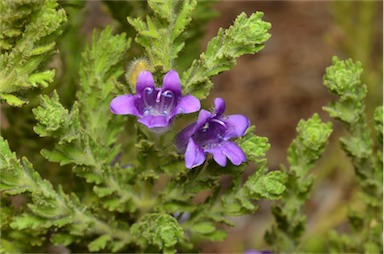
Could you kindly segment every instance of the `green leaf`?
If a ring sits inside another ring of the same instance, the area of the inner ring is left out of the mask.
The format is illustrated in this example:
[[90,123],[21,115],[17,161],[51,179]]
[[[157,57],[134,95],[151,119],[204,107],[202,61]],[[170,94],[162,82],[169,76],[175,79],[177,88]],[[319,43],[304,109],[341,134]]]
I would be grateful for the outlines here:
[[195,9],[197,2],[196,0],[189,0],[181,1],[169,0],[163,1],[155,0],[151,0],[147,2],[154,12],[154,16],[146,16],[146,23],[140,18],[135,19],[128,17],[128,21],[138,33],[135,41],[142,45],[145,49],[152,66],[157,67],[162,67],[163,71],[167,71],[174,68],[173,63],[184,46],[184,41],[185,39],[183,33],[187,25],[190,23],[193,10]]
[[200,234],[209,234],[213,233],[216,229],[216,227],[213,223],[209,222],[202,222],[192,225],[191,230],[192,231],[193,231]]
[[46,95],[41,96],[41,106],[32,110],[35,116],[38,123],[36,127],[34,127],[34,131],[38,134],[43,137],[48,136],[54,136],[54,137],[62,135],[70,129],[73,121],[69,116],[68,110],[63,107],[59,101],[58,95],[55,90],[51,99]]
[[382,147],[383,143],[383,106],[378,106],[380,107],[377,107],[374,113],[375,128],[378,133],[378,141],[380,146],[378,147]]
[[76,237],[68,234],[66,234],[56,233],[52,235],[50,239],[53,244],[58,245],[63,244],[61,245],[67,246],[73,242],[74,242]]
[[8,241],[2,237],[2,239],[0,239],[0,253],[3,254],[14,254],[18,253],[20,254],[25,253],[20,248],[20,244],[18,244],[15,242]]
[[291,166],[290,170],[294,171],[297,176],[303,177],[313,165],[314,163],[320,156],[324,150],[328,140],[332,132],[332,123],[323,123],[318,115],[319,114],[314,114],[311,118],[306,121],[302,120],[299,123],[296,130],[297,132],[297,136],[292,142],[288,149],[288,161]]
[[250,126],[243,137],[236,140],[238,144],[242,149],[245,154],[248,161],[252,161],[256,163],[258,163],[265,160],[266,154],[270,147],[270,144],[268,143],[268,139],[269,138],[256,136],[254,133],[255,129],[255,126]]
[[25,191],[29,191],[33,190],[37,183],[39,183],[42,181],[39,175],[34,170],[31,163],[25,158],[21,161],[17,159],[15,154],[11,152],[7,142],[0,136],[0,169],[2,173],[0,180],[0,191],[10,195],[14,195],[24,193]]
[[340,61],[337,57],[333,57],[332,62],[334,64],[326,69],[326,73],[324,77],[324,84],[331,92],[343,97],[348,98],[354,98],[357,96],[361,98],[365,97],[366,90],[365,86],[360,86],[360,78],[362,71],[362,66],[360,62],[354,63],[351,59],[344,61]]
[[173,5],[175,4],[174,1],[170,0],[152,0],[148,1],[148,4],[153,11],[159,16],[164,19],[165,19],[169,22],[171,21],[173,13]]
[[100,197],[104,197],[109,195],[113,193],[116,190],[114,190],[110,188],[95,186],[93,189],[96,194]]
[[28,102],[20,99],[14,95],[10,94],[4,94],[0,93],[0,98],[6,101],[9,105],[19,107]]
[[285,184],[287,177],[285,173],[281,171],[272,171],[265,175],[261,175],[260,173],[256,173],[250,176],[245,184],[245,187],[251,197],[257,199],[263,198],[272,199],[279,199],[283,194],[286,189]]
[[105,249],[106,246],[108,242],[112,240],[110,235],[103,235],[92,241],[89,245],[88,243],[88,247],[89,251],[93,252],[98,251]]
[[15,217],[10,225],[13,229],[17,229],[20,230],[28,228],[32,229],[36,229],[40,227],[42,225],[46,223],[46,221],[42,218],[34,216],[26,215],[25,215],[21,217]]
[[171,251],[174,247],[178,242],[182,241],[183,236],[183,232],[175,218],[167,214],[153,213],[144,215],[141,220],[132,225],[131,230],[131,234],[137,239],[139,244],[144,248],[152,245],[157,247],[159,252],[166,249]]
[[210,240],[213,241],[222,241],[226,239],[228,235],[225,231],[220,230],[216,230],[216,231],[212,233],[209,237]]
[[49,83],[53,82],[55,74],[55,71],[53,70],[47,70],[47,71],[36,73],[31,74],[28,78],[28,82],[34,87],[37,87],[40,83],[41,87],[48,87]]

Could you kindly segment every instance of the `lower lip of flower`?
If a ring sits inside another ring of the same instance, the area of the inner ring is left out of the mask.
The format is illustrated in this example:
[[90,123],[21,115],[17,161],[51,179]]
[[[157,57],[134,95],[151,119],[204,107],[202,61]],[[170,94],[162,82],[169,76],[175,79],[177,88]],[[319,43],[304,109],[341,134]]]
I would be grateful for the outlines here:
[[145,116],[151,115],[152,116],[169,116],[174,109],[176,105],[176,101],[175,94],[170,90],[155,89],[148,87],[144,89],[142,96],[142,100],[144,105],[143,114]]
[[220,146],[220,144],[224,139],[225,134],[227,130],[227,128],[226,124],[222,121],[214,118],[214,119],[209,120],[204,126],[195,133],[193,137],[196,143],[200,146],[204,148],[210,148],[218,146]]

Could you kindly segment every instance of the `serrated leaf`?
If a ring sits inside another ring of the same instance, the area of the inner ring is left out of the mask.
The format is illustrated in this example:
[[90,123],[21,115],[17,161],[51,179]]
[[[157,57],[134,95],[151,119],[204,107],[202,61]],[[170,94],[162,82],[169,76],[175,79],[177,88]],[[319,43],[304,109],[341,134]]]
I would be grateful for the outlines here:
[[214,241],[222,241],[227,237],[227,233],[221,230],[217,230],[215,231],[211,234],[208,236],[207,237],[209,240]]
[[192,225],[191,230],[192,231],[196,232],[200,234],[210,234],[216,230],[216,228],[214,224],[210,222],[202,222]]
[[68,234],[54,233],[51,237],[50,239],[53,244],[58,245],[63,244],[61,245],[67,246],[73,242],[74,240],[75,242],[75,236],[70,235]]
[[383,132],[383,106],[379,106],[375,109],[374,116],[375,126],[377,131],[379,132]]
[[59,100],[58,94],[54,91],[52,98],[45,95],[41,97],[41,106],[36,108],[32,110],[37,120],[39,121],[37,125],[34,129],[35,132],[41,136],[54,136],[61,135],[56,132],[57,130],[62,129],[68,128],[67,123],[70,122],[69,114],[68,110],[63,107]]
[[172,12],[174,7],[174,1],[170,0],[149,0],[148,3],[148,4],[155,13],[164,19],[168,20],[170,22],[171,19],[173,15],[172,16]]
[[250,196],[257,199],[262,198],[275,199],[279,199],[283,194],[286,188],[285,185],[286,179],[287,177],[285,173],[281,171],[272,171],[265,175],[261,175],[256,173],[250,176],[246,182],[245,186],[249,192]]
[[36,73],[31,74],[28,79],[28,81],[32,86],[37,87],[40,83],[41,87],[48,87],[49,83],[53,82],[55,74],[55,70],[47,70],[47,71]]
[[0,240],[0,253],[3,254],[16,254],[16,253],[20,254],[24,253],[20,248],[20,244],[16,244],[15,242],[7,241],[7,240],[3,238],[1,239]]
[[192,13],[196,7],[197,3],[197,1],[193,1],[187,0],[189,1],[183,1],[182,3],[182,7],[181,7],[176,19],[174,25],[172,32],[171,41],[173,41],[178,37],[179,37],[191,20]]
[[53,49],[56,43],[55,42],[51,42],[51,43],[41,46],[35,48],[31,51],[29,53],[30,56],[39,55],[47,52]]
[[16,95],[8,94],[4,94],[0,93],[0,97],[1,99],[6,101],[9,105],[19,107],[28,102],[23,100],[22,100],[15,96]]
[[151,0],[147,2],[155,14],[146,17],[146,23],[139,18],[135,18],[135,19],[128,17],[128,22],[134,27],[137,32],[136,41],[144,47],[147,53],[148,58],[151,62],[151,66],[160,67],[165,71],[167,71],[173,68],[174,61],[184,46],[184,38],[183,33],[186,27],[191,21],[192,12],[196,6],[197,1],[195,0],[178,1],[168,0],[165,1]]
[[106,246],[108,242],[112,240],[110,235],[102,235],[94,240],[90,243],[88,245],[88,249],[93,252],[95,251],[99,251],[105,249]]
[[93,189],[96,194],[100,197],[104,197],[109,195],[113,193],[116,190],[114,190],[110,188],[104,187],[94,186],[94,188]]
[[103,206],[109,210],[110,211],[122,211],[123,209],[123,201],[125,200],[121,200],[117,198],[109,198],[103,202]]
[[246,210],[245,211],[241,211],[240,209],[240,213],[243,212],[245,214],[250,213],[248,212],[253,212],[254,214],[255,210],[256,212],[257,206],[254,205],[248,198],[242,197],[237,199],[241,202],[240,203],[242,208],[242,210]]
[[324,150],[330,136],[332,132],[332,125],[330,122],[326,123],[322,122],[318,114],[314,114],[313,116],[306,121],[302,120],[299,123],[296,130],[297,132],[297,136],[292,142],[288,149],[288,160],[291,166],[291,170],[294,171],[297,176],[302,177],[306,174],[308,170],[312,167],[314,163],[320,156]]
[[237,139],[237,142],[242,149],[245,154],[248,161],[252,161],[256,163],[261,162],[259,161],[265,160],[266,154],[266,153],[270,147],[270,144],[268,143],[268,139],[269,138],[256,136],[254,133],[255,129],[255,126],[250,126],[252,127],[249,127],[245,135],[241,138]]
[[344,61],[340,61],[337,57],[333,57],[332,62],[334,64],[326,69],[326,73],[323,79],[324,81],[324,85],[330,89],[334,93],[340,96],[346,97],[346,98],[350,97],[352,98],[357,96],[361,98],[365,97],[366,90],[365,86],[360,86],[360,78],[362,71],[362,67],[361,62],[353,63],[351,59]]
[[167,214],[153,213],[144,215],[140,221],[133,224],[130,230],[132,235],[138,238],[138,244],[144,247],[150,245],[156,246],[159,251],[167,249],[170,249],[183,239],[183,232],[175,218]]
[[48,224],[48,228],[51,225],[47,220],[31,215],[24,214],[23,216],[16,217],[15,216],[10,224],[10,226],[14,229],[16,229],[20,230],[28,228],[32,229],[36,229],[40,227]]
[[127,244],[126,242],[122,241],[115,241],[111,243],[112,246],[111,251],[113,252],[117,252],[123,249]]

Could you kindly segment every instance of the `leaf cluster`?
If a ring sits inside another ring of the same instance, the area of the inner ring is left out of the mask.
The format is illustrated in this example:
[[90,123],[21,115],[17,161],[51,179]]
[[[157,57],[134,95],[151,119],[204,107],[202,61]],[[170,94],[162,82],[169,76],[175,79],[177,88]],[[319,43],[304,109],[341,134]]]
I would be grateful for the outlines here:
[[[113,96],[112,92],[115,88],[117,78],[123,73],[117,66],[130,44],[123,35],[113,36],[111,28],[106,28],[100,35],[94,34],[94,44],[85,51],[80,71],[82,89],[77,96],[85,99],[75,103],[70,111],[63,107],[56,92],[50,97],[45,95],[41,97],[41,106],[33,109],[37,122],[35,132],[41,136],[55,138],[57,142],[53,150],[42,149],[42,155],[49,160],[64,165],[69,164],[73,165],[75,173],[93,186],[93,194],[84,193],[95,197],[90,198],[79,208],[74,208],[68,212],[70,218],[64,223],[73,224],[74,229],[61,229],[61,225],[52,224],[55,220],[44,222],[44,219],[52,213],[44,206],[35,205],[40,210],[32,209],[30,213],[23,213],[25,219],[20,222],[18,229],[28,229],[32,227],[36,216],[44,217],[40,219],[47,229],[55,226],[59,229],[52,236],[52,243],[67,245],[80,240],[74,236],[86,234],[90,236],[96,233],[102,236],[89,243],[88,248],[91,252],[99,250],[105,247],[116,251],[128,243],[130,239],[129,234],[116,229],[117,225],[114,216],[103,218],[109,222],[105,222],[91,214],[100,213],[98,205],[92,207],[92,202],[96,197],[106,200],[102,209],[110,210],[125,209],[119,205],[128,199],[127,195],[128,191],[123,189],[119,184],[127,179],[130,175],[121,176],[121,171],[111,163],[119,151],[119,146],[115,146],[117,135],[122,129],[122,121],[114,121],[114,116],[110,114],[108,105]],[[61,204],[52,204],[48,207],[54,207],[56,212],[61,213],[57,217],[61,218],[66,211],[65,206],[75,202],[80,203],[80,199],[75,196],[67,197],[60,190],[58,194],[50,194],[53,201]],[[5,174],[5,179],[13,179],[22,182],[12,183],[16,186],[22,186],[25,181],[21,173],[16,176]],[[28,167],[33,174],[37,175],[29,162]],[[4,193],[15,195],[22,192],[9,192]],[[54,192],[51,185],[49,192]],[[90,207],[88,211],[86,207]]]
[[62,26],[66,21],[66,15],[64,10],[59,9],[55,0],[47,0],[49,1],[37,0],[24,1],[18,0],[6,0],[0,2],[0,11],[2,14],[0,18],[0,48],[1,52],[0,61],[0,98],[13,106],[20,106],[26,102],[13,93],[35,87],[47,87],[50,82],[52,82],[55,74],[55,70],[49,70],[41,71],[41,66],[54,52],[55,40],[62,31]]
[[[73,242],[80,242],[77,236],[81,236],[85,234],[92,235],[96,233],[106,233],[112,238],[128,241],[129,237],[128,233],[111,227],[113,222],[111,218],[108,222],[105,222],[91,213],[86,205],[82,204],[79,198],[73,193],[70,195],[65,194],[60,187],[56,192],[49,181],[42,179],[40,175],[33,168],[30,162],[24,157],[21,161],[16,158],[15,154],[11,152],[6,141],[0,137],[0,168],[2,172],[2,177],[0,181],[0,190],[4,196],[10,195],[23,194],[27,199],[27,206],[20,215],[11,214],[11,219],[1,221],[1,229],[9,227],[18,232],[18,234],[3,232],[5,241],[12,239],[22,242],[28,242],[32,245],[41,245],[49,234],[52,243],[68,245]],[[5,206],[2,198],[2,211],[10,206]],[[12,246],[10,246],[5,251],[12,251]],[[90,242],[90,250],[95,249]],[[31,250],[27,248],[23,252]]]
[[136,29],[137,33],[136,42],[143,46],[153,67],[161,67],[164,72],[174,68],[174,61],[179,53],[183,48],[185,46],[183,33],[187,25],[190,23],[193,10],[195,9],[197,2],[196,0],[177,1],[178,0],[167,0],[163,1],[157,0],[152,0],[147,2],[155,14],[152,16],[146,15],[146,22],[140,18],[135,18],[135,19],[128,17],[128,22]]
[[382,188],[382,179],[383,175],[382,168],[382,143],[383,137],[382,118],[383,110],[381,106],[376,109],[374,116],[375,129],[377,130],[376,139],[372,139],[371,132],[366,119],[364,99],[367,93],[366,85],[361,84],[361,77],[362,71],[361,63],[350,60],[340,60],[334,56],[332,66],[328,67],[324,76],[324,85],[334,94],[339,96],[339,100],[324,108],[332,117],[342,122],[348,132],[348,135],[340,138],[341,147],[351,159],[353,164],[360,188],[360,196],[365,204],[364,211],[350,211],[349,220],[351,229],[355,234],[341,236],[334,231],[331,236],[331,241],[335,250],[345,252],[379,252],[383,250],[381,238],[382,226],[382,217],[381,219],[383,193]]
[[176,219],[170,215],[166,214],[156,213],[151,213],[153,214],[148,214],[143,217],[140,222],[133,225],[130,230],[131,234],[138,239],[138,244],[145,248],[151,248],[151,244],[156,246],[153,250],[155,251],[159,249],[163,250],[165,253],[170,252],[174,252],[173,246],[182,240],[183,236],[183,231],[179,225]]
[[300,239],[304,232],[305,228],[306,218],[304,214],[304,206],[313,184],[313,175],[309,172],[324,151],[328,140],[332,132],[332,123],[323,123],[317,113],[306,121],[302,120],[298,123],[297,130],[297,136],[291,143],[288,149],[288,157],[289,167],[287,170],[287,190],[284,194],[280,202],[271,209],[277,223],[266,233],[265,238],[268,243],[272,246],[274,250],[296,251],[299,249]]

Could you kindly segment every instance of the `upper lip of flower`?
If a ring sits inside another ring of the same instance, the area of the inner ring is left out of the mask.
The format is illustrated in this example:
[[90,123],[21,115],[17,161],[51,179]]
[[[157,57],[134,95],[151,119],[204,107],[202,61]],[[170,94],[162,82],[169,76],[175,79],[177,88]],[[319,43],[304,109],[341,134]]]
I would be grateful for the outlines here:
[[205,110],[200,111],[197,122],[187,127],[178,134],[176,140],[176,145],[180,152],[185,152],[186,166],[188,169],[202,164],[206,158],[205,153],[209,153],[213,154],[214,159],[219,165],[224,166],[226,165],[226,158],[230,159],[234,165],[238,165],[246,160],[244,153],[236,143],[229,141],[232,138],[243,136],[246,130],[249,126],[249,119],[242,115],[235,115],[223,116],[225,109],[225,104],[223,98],[216,98],[214,103],[215,107],[213,114]]
[[195,97],[191,95],[182,96],[181,89],[181,84],[177,71],[171,70],[164,76],[162,88],[155,88],[154,81],[152,74],[148,71],[142,71],[138,78],[136,86],[136,95],[132,95],[128,94],[116,97],[112,101],[110,105],[111,111],[116,114],[129,114],[139,117],[139,122],[145,125],[149,128],[160,128],[167,127],[172,121],[175,115],[180,114],[192,113],[198,111],[200,108],[200,101]]

